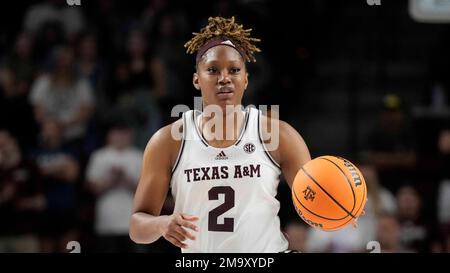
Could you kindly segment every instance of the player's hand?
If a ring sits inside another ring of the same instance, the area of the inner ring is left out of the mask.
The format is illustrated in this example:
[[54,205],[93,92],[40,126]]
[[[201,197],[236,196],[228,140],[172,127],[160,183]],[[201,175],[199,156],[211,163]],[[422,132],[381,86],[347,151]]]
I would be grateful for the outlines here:
[[162,230],[162,235],[166,240],[170,242],[174,245],[181,248],[185,248],[188,246],[184,242],[186,239],[195,240],[195,236],[189,230],[198,231],[198,227],[192,223],[198,220],[198,217],[196,216],[187,215],[182,213],[176,213],[169,216],[166,221],[163,225]]

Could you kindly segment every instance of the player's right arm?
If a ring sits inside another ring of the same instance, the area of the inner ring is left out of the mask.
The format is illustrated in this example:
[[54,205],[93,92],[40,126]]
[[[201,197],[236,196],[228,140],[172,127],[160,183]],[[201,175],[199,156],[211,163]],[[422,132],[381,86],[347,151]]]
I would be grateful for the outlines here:
[[181,248],[187,247],[183,242],[187,239],[195,240],[191,230],[197,230],[195,222],[199,218],[181,213],[175,213],[171,215],[160,215],[161,210],[168,193],[172,167],[175,162],[181,142],[174,139],[171,134],[171,130],[172,126],[180,126],[180,120],[173,124],[162,128],[150,139],[144,152],[141,175],[134,199],[134,209],[131,217],[129,234],[131,239],[135,242],[141,244],[148,244],[157,240],[162,236],[171,243]]

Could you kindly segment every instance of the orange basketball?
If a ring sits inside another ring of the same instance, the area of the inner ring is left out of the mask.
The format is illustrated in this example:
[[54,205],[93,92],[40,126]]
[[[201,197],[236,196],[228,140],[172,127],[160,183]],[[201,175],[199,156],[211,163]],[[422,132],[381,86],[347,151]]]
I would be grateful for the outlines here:
[[320,156],[308,162],[300,169],[295,178],[292,187],[292,199],[297,212],[301,218],[311,226],[327,231],[331,231],[340,229],[351,223],[356,225],[356,220],[363,212],[367,198],[367,190],[365,181],[361,173],[356,166],[349,161],[343,158],[334,156]]

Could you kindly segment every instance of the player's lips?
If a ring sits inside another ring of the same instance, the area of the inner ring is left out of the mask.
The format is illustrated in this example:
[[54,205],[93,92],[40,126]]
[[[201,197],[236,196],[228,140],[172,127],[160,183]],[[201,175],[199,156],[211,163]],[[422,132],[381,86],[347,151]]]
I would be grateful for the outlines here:
[[234,93],[234,89],[230,87],[220,87],[217,93],[217,97],[225,99],[230,98],[232,97]]

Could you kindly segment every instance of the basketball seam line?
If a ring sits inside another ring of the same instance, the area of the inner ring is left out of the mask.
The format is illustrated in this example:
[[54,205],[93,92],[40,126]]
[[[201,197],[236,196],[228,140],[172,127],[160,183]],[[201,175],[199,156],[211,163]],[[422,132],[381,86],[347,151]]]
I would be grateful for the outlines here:
[[[357,213],[355,213],[356,216],[361,209],[365,199],[366,195],[367,187],[365,191],[364,190],[364,195],[362,199],[361,203],[358,208],[357,211]],[[333,229],[337,229],[343,226],[344,226],[349,223],[351,219],[346,222],[340,225],[333,228]]]
[[334,221],[339,221],[344,219],[348,217],[348,215],[344,216],[346,217],[336,219],[332,218],[330,218],[323,216],[317,214],[310,210],[303,204],[302,203],[296,194],[295,189],[293,192],[296,199],[302,207],[306,209],[307,211],[316,216],[327,220]]
[[330,160],[325,158],[318,158],[320,159],[328,161],[337,167],[344,176],[349,184],[352,191],[353,199],[354,202],[353,203],[352,209],[350,210],[352,213],[355,208],[356,204],[356,199],[355,192],[349,179],[345,174],[344,172],[337,164]]
[[[364,204],[367,196],[367,187],[365,183],[363,184],[364,186],[364,193],[363,197],[361,201],[361,203],[356,211],[355,215],[358,215],[360,210],[364,209],[363,202]],[[338,156],[336,157],[339,158],[343,160],[345,160],[345,159]],[[354,165],[354,164],[350,162],[350,164]],[[356,217],[355,219],[357,219]]]
[[324,192],[327,195],[340,207],[349,215],[354,218],[356,217],[354,216],[347,210],[336,200],[322,187],[320,185],[302,166],[301,170],[303,170],[306,175]]

